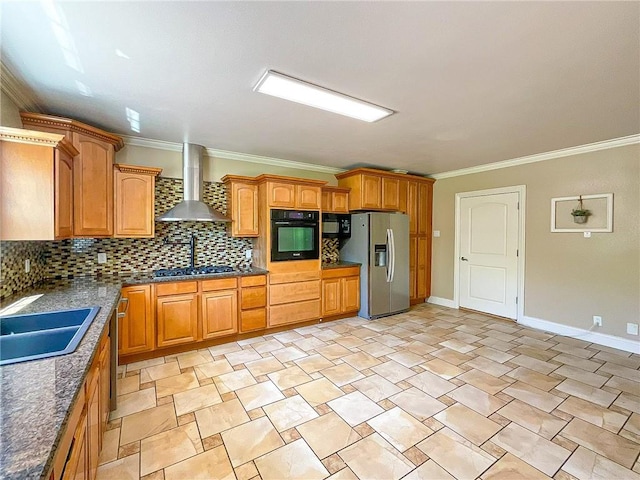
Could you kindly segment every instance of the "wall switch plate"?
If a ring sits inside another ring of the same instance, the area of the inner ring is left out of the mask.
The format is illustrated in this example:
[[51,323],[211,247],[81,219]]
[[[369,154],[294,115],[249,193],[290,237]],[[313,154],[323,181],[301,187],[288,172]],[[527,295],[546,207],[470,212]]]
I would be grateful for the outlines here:
[[246,250],[245,253],[245,257],[247,260],[251,260],[252,258],[252,250]]
[[433,237],[440,237],[440,231],[438,230],[434,230],[433,233]]
[[25,273],[29,273],[31,268],[30,265],[30,259],[25,259],[24,266]]
[[591,232],[589,231],[585,231],[584,233],[583,231],[584,238],[591,238]]
[[99,264],[103,264],[107,262],[107,257],[106,253],[98,253],[98,262]]
[[602,327],[602,317],[600,316],[593,316],[593,325],[596,326]]
[[639,335],[639,325],[635,323],[627,323],[627,334],[634,335]]

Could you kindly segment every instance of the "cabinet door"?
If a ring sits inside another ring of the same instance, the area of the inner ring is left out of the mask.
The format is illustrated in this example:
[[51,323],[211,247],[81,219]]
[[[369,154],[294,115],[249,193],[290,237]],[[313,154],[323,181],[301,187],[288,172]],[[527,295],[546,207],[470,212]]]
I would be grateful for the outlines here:
[[118,354],[124,355],[149,351],[153,350],[154,346],[154,325],[151,308],[151,285],[139,285],[137,286],[124,287],[121,292],[123,300],[126,299],[120,308],[119,322],[118,327],[119,340],[118,345]]
[[198,321],[197,294],[184,294],[182,295],[174,295],[163,297],[158,297],[156,301],[157,341],[158,347],[162,347],[198,341]]
[[427,183],[419,183],[418,188],[418,212],[417,233],[420,235],[424,235],[429,234],[431,222],[431,185]]
[[390,178],[382,177],[382,207],[380,208],[391,210],[399,210],[400,198],[400,183],[399,179],[395,178]]
[[418,214],[418,183],[414,181],[408,181],[407,208],[407,214],[409,215],[410,223],[410,234],[417,234]]
[[106,430],[110,409],[110,365],[111,353],[110,338],[108,337],[108,339],[100,355],[100,388],[100,450],[102,446],[102,436]]
[[73,438],[73,442],[67,463],[65,464],[62,476],[62,480],[89,480],[87,449],[87,417],[86,411],[82,414]]
[[241,332],[245,332],[257,330],[261,329],[265,329],[267,325],[266,308],[259,308],[245,311],[241,311]]
[[213,338],[232,334],[238,331],[238,313],[237,290],[228,290],[226,291],[215,291],[202,294],[202,313],[203,339]]
[[417,260],[416,275],[417,279],[416,284],[417,294],[417,298],[424,299],[427,295],[427,239],[424,237],[417,237]]
[[332,192],[332,211],[335,213],[349,213],[348,206],[348,193],[344,192]]
[[87,443],[89,480],[95,479],[97,471],[101,440],[100,439],[101,432],[100,425],[100,391],[99,387],[100,381],[100,372],[98,368],[94,369],[93,377],[90,381],[89,386],[87,409]]
[[332,200],[333,192],[323,191],[321,195],[321,205],[322,211],[326,213],[328,212],[332,212]]
[[268,194],[269,206],[274,207],[295,208],[295,185],[291,184],[270,182],[268,185]]
[[55,150],[54,169],[54,179],[55,183],[54,192],[55,197],[54,212],[55,218],[54,222],[55,230],[54,234],[56,239],[61,239],[73,237],[73,179],[72,168],[73,160],[65,153]]
[[342,312],[354,312],[359,310],[360,306],[360,279],[358,275],[354,277],[347,277],[342,280]]
[[296,208],[309,209],[320,209],[321,203],[321,187],[302,185],[295,185],[296,197]]
[[322,315],[327,316],[336,315],[341,313],[341,278],[333,278],[331,279],[322,280]]
[[123,173],[116,169],[114,174],[115,190],[115,229],[114,236],[119,237],[141,238],[154,236],[154,178],[149,175],[130,173]]
[[74,207],[74,236],[113,236],[113,170],[114,148],[112,144],[73,132],[73,144],[80,153],[74,159],[73,169],[74,191],[73,201]]
[[418,240],[416,236],[410,236],[410,243],[409,264],[410,262],[409,271],[409,287],[410,299],[412,300],[417,298],[417,265],[418,261],[417,256],[417,246]]
[[362,200],[361,207],[364,209],[372,208],[376,209],[380,209],[382,205],[381,192],[381,177],[363,174],[361,177],[361,190]]
[[232,236],[237,237],[253,237],[258,236],[258,189],[257,185],[234,183],[232,185],[231,211],[232,225]]

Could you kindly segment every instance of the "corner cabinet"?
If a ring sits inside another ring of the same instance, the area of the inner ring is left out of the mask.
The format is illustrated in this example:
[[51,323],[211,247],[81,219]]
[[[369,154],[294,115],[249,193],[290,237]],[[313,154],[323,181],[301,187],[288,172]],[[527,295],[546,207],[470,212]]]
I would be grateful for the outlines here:
[[23,126],[40,131],[62,134],[70,141],[79,153],[73,160],[73,235],[78,237],[112,237],[114,232],[113,217],[114,194],[113,183],[113,167],[115,152],[122,148],[124,144],[122,138],[92,126],[71,119],[36,113],[20,112]]
[[252,178],[240,176],[228,175],[221,179],[225,185],[227,197],[228,213],[231,218],[231,230],[230,232],[232,237],[256,237],[259,235],[258,214],[258,187],[256,181]]
[[154,227],[155,177],[161,173],[162,169],[121,164],[114,164],[114,237],[139,238],[153,238],[155,232]]
[[348,267],[324,269],[322,272],[322,317],[327,318],[339,315],[354,314],[360,309],[360,266],[348,266]]
[[2,194],[0,201],[0,240],[55,240],[71,238],[73,234],[73,158],[79,152],[63,135],[45,133],[5,127],[0,127],[0,190]]

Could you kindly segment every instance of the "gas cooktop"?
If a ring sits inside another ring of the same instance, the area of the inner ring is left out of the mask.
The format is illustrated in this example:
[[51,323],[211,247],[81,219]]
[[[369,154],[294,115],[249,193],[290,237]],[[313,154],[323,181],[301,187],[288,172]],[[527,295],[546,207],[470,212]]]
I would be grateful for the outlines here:
[[227,273],[236,271],[233,267],[225,265],[217,266],[207,266],[187,267],[155,270],[153,273],[154,277],[167,277],[193,275],[202,275],[220,273]]

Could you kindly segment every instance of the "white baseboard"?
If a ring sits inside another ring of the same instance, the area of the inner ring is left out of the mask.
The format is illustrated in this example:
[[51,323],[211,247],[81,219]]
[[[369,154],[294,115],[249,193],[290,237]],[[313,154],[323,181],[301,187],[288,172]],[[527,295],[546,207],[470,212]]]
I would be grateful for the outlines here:
[[633,353],[640,354],[640,341],[633,340],[606,334],[591,331],[584,329],[569,326],[533,317],[525,316],[518,320],[519,324],[565,336],[576,337],[581,340]]
[[457,309],[458,307],[453,300],[448,299],[439,297],[431,296],[427,299],[427,303],[429,303],[450,308]]

